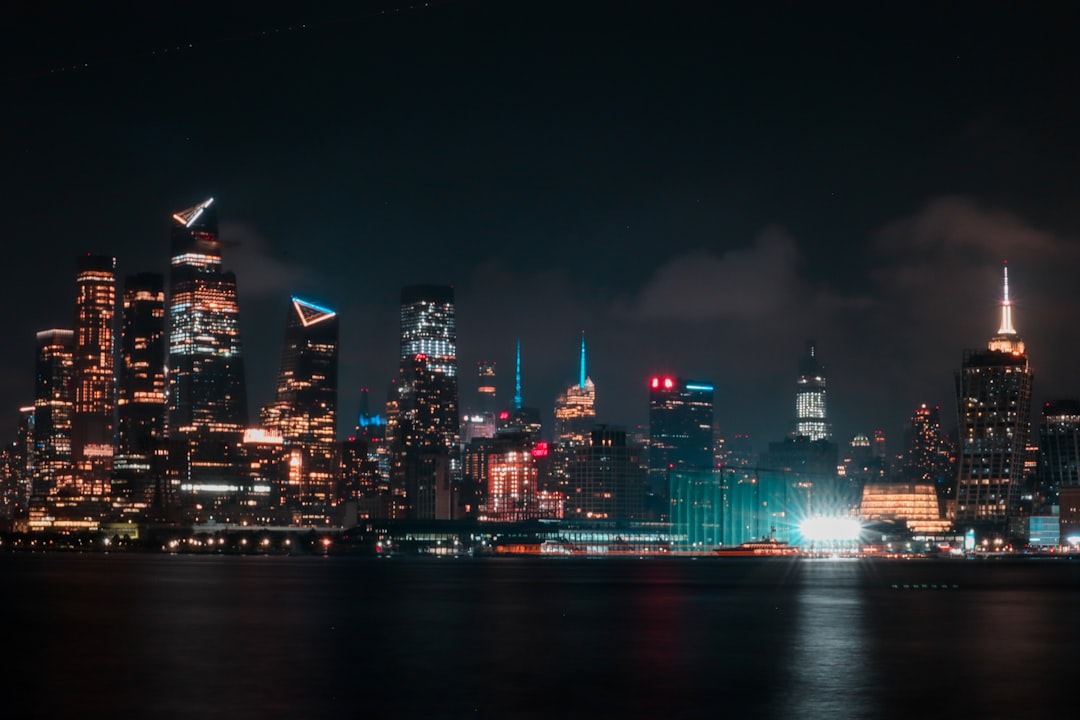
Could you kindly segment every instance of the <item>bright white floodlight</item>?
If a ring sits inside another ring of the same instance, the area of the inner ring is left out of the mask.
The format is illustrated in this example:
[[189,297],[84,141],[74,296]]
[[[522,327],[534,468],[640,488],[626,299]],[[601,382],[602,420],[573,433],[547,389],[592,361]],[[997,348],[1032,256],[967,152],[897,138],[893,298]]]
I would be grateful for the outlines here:
[[836,542],[850,542],[859,540],[863,528],[859,520],[849,517],[834,517],[820,516],[808,518],[800,524],[799,531],[803,538],[809,541],[821,543]]

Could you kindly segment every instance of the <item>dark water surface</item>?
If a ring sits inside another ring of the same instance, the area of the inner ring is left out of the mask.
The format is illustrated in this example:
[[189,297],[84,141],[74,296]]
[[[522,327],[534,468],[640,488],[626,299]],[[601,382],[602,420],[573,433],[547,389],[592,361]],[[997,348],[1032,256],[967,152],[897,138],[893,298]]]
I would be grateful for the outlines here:
[[0,556],[6,621],[4,686],[6,706],[23,709],[7,717],[214,718],[490,717],[995,718],[1036,716],[1073,697],[1072,680],[1080,653],[1080,562],[930,561],[689,560],[401,559],[16,553]]

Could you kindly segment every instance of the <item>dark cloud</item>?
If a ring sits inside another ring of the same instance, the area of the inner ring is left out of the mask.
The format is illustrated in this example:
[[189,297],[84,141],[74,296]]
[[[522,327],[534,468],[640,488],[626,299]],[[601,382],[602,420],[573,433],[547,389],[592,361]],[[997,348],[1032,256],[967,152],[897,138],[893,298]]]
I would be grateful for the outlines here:
[[749,247],[734,249],[722,255],[700,252],[677,256],[660,267],[638,295],[635,311],[645,319],[720,320],[762,321],[800,302],[805,290],[798,276],[799,251],[793,239],[781,227],[770,227],[761,232]]

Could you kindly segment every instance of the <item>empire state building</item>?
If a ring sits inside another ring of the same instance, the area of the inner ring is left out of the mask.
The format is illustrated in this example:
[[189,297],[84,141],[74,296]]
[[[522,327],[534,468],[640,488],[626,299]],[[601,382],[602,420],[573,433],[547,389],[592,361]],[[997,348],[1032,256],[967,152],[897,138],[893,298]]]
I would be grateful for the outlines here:
[[1023,479],[1025,452],[1029,439],[1033,375],[1024,343],[1014,328],[1006,264],[1004,268],[1000,324],[998,331],[990,340],[986,350],[969,350],[965,352],[961,369],[956,373],[959,443],[956,522],[959,527],[979,526],[985,529],[1003,529],[1008,517],[1016,511]]

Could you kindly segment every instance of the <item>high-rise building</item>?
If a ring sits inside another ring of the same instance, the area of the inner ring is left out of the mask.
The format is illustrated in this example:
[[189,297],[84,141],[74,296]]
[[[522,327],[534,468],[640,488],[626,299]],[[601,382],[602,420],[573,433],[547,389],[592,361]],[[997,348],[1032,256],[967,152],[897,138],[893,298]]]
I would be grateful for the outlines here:
[[586,445],[589,441],[591,432],[596,422],[595,399],[595,385],[586,372],[586,352],[584,336],[582,336],[581,344],[578,382],[557,397],[554,410],[555,430],[552,448],[551,475],[551,485],[557,490],[565,492],[569,474],[569,468],[577,449]]
[[397,383],[396,414],[388,430],[391,447],[391,485],[394,492],[394,517],[433,518],[444,515],[453,504],[447,498],[454,490],[454,484],[460,473],[458,448],[460,437],[458,397],[456,341],[456,324],[453,287],[421,285],[404,288],[401,295],[401,346],[399,383]]
[[248,420],[244,365],[239,326],[239,311],[235,273],[223,271],[214,200],[210,199],[173,215],[170,269],[167,433],[177,442],[186,456],[183,476],[179,480],[182,498],[212,498],[234,493],[243,477],[239,448]]
[[600,425],[591,430],[588,445],[577,448],[570,470],[570,479],[565,498],[564,518],[587,520],[644,521],[644,505],[646,489],[646,477],[641,458],[641,448],[628,443],[625,430]]
[[285,452],[291,457],[289,486],[284,494],[287,504],[310,512],[326,514],[334,503],[337,468],[335,449],[337,438],[336,418],[338,387],[338,351],[339,325],[337,312],[294,296],[287,311],[285,335],[275,399],[263,409],[262,426],[278,430],[284,440]]
[[122,507],[125,513],[136,514],[150,506],[164,479],[160,451],[164,448],[166,403],[165,357],[165,283],[163,275],[155,273],[141,273],[125,278],[122,299],[119,376],[117,402],[117,447],[113,465],[112,486],[115,505]]
[[913,413],[907,429],[908,449],[902,460],[900,476],[908,483],[932,484],[935,488],[942,510],[947,516],[951,516],[955,500],[955,483],[956,477],[955,452],[948,437],[942,429],[939,406],[930,407],[923,403]]
[[140,456],[150,454],[153,445],[165,437],[166,386],[165,381],[165,295],[164,276],[157,273],[140,273],[124,279],[120,363],[117,406],[118,429],[117,438],[117,455]]
[[102,498],[109,492],[114,448],[114,417],[116,390],[114,325],[116,306],[116,287],[115,258],[89,254],[79,258],[76,282],[77,287],[74,368],[75,401],[71,427],[72,457],[76,484],[82,497]]
[[498,416],[497,429],[503,431],[510,431],[519,430],[529,433],[535,438],[539,438],[542,430],[542,421],[539,409],[525,405],[522,389],[522,381],[521,344],[519,339],[516,348],[515,381],[515,390],[512,407],[508,410],[501,411]]
[[75,331],[66,329],[52,329],[37,332],[36,370],[33,439],[34,457],[34,473],[31,491],[31,502],[36,505],[45,502],[48,497],[61,490],[74,492],[72,470],[72,449],[71,430],[75,399],[74,372]]
[[496,363],[482,360],[478,365],[477,407],[468,412],[463,416],[461,429],[461,440],[463,447],[468,445],[474,438],[490,438],[494,436],[497,428],[496,385]]
[[558,396],[555,406],[555,443],[571,448],[585,445],[589,438],[589,434],[596,422],[595,399],[595,385],[586,372],[586,352],[584,336],[582,336],[580,354],[580,366],[578,383],[568,387],[566,391]]
[[536,443],[529,433],[518,431],[505,431],[497,434],[492,441],[486,460],[487,487],[485,509],[481,519],[490,521],[517,522],[539,517],[538,467],[534,452]]
[[979,527],[986,532],[999,532],[1005,529],[1008,518],[1016,509],[1020,500],[1030,428],[1030,409],[1033,375],[1024,344],[1013,325],[1006,266],[1004,272],[1004,289],[999,330],[990,340],[986,350],[970,350],[965,353],[961,369],[956,375],[959,433],[956,522],[961,527]]
[[711,383],[685,380],[670,376],[653,376],[650,380],[648,471],[650,490],[667,496],[669,489],[669,474],[674,471],[714,470],[713,428],[714,414],[714,387]]
[[1060,399],[1046,402],[1043,408],[1039,430],[1039,465],[1038,472],[1039,496],[1044,506],[1058,505],[1059,495],[1062,488],[1080,488],[1080,399]]
[[831,427],[827,418],[826,389],[826,380],[823,366],[818,359],[816,345],[813,340],[808,340],[806,350],[799,362],[799,375],[796,381],[796,417],[793,435],[807,437],[812,441],[831,439]]

